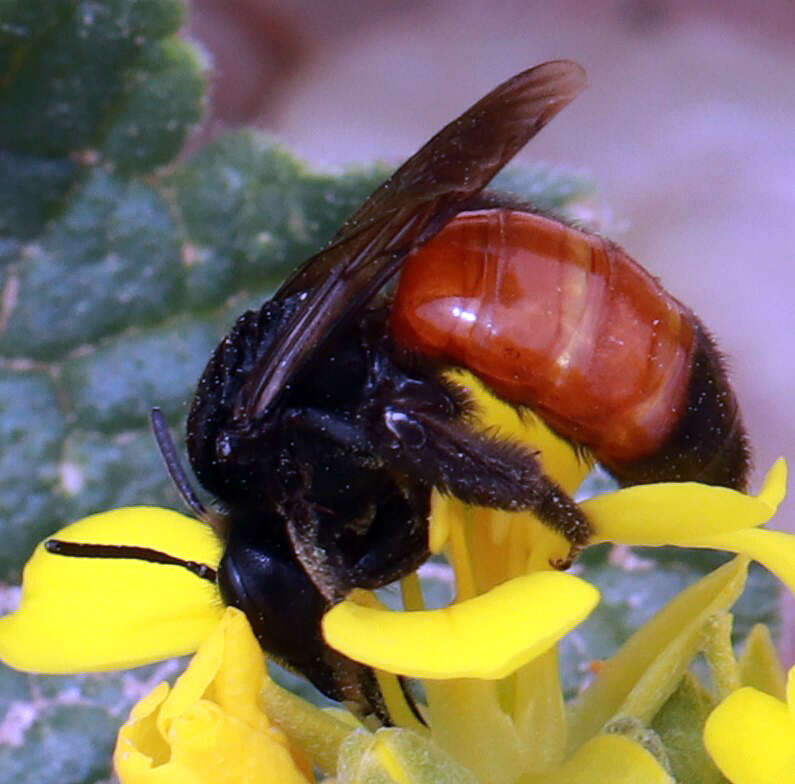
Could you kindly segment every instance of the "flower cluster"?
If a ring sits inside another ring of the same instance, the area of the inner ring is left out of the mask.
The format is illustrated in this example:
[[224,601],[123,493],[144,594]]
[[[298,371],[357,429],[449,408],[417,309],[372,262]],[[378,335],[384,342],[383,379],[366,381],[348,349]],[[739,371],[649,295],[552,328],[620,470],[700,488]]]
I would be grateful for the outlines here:
[[[758,528],[773,516],[785,492],[786,466],[781,460],[772,467],[758,496],[690,482],[644,485],[612,492],[581,502],[599,541],[724,549],[741,555],[685,590],[600,666],[598,676],[571,704],[565,704],[559,676],[557,642],[587,616],[600,600],[596,588],[579,577],[551,570],[549,563],[566,555],[568,544],[530,515],[467,507],[453,498],[433,497],[430,548],[445,554],[455,573],[456,601],[445,609],[426,610],[416,574],[402,581],[404,612],[388,610],[360,591],[327,613],[322,629],[329,645],[376,670],[395,727],[372,730],[341,709],[321,709],[285,691],[268,677],[263,656],[242,613],[224,607],[214,583],[175,565],[130,559],[64,558],[39,545],[25,570],[20,609],[0,620],[0,659],[19,669],[58,673],[130,667],[199,649],[173,688],[164,683],[139,702],[120,731],[114,761],[123,784],[192,784],[247,781],[312,782],[318,770],[340,782],[491,782],[501,784],[672,782],[676,765],[648,725],[687,678],[688,667],[698,652],[705,652],[718,690],[716,708],[706,723],[705,745],[720,769],[736,784],[795,780],[795,675],[785,690],[758,681],[765,667],[735,661],[728,639],[729,611],[743,589],[749,559],[758,560],[795,590],[795,537]],[[59,541],[151,548],[183,562],[217,567],[221,546],[207,527],[171,511],[140,507],[99,514],[66,527],[55,535]],[[590,467],[541,423],[493,400],[470,378],[474,396],[487,408],[490,426],[539,448],[546,471],[573,493]],[[423,723],[409,708],[395,674],[421,679]],[[758,631],[752,649],[774,660],[770,640]],[[753,750],[765,746],[766,764],[756,765]]]

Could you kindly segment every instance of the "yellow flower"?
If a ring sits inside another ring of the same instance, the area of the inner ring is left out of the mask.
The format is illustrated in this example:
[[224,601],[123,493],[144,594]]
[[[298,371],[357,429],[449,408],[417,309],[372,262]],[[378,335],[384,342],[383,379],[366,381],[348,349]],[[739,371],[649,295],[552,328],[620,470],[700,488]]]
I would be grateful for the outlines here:
[[728,696],[711,714],[705,726],[704,735],[705,746],[722,773],[734,784],[782,784],[795,781],[795,667],[789,671],[786,690],[786,702],[752,687],[740,688]]
[[283,731],[274,726],[256,700],[267,678],[263,657],[244,616],[236,609],[228,608],[219,624],[202,644],[187,670],[171,688],[163,682],[134,707],[129,718],[120,730],[113,760],[120,779],[127,784],[246,784],[250,783],[303,784],[314,781],[307,758],[292,746]]

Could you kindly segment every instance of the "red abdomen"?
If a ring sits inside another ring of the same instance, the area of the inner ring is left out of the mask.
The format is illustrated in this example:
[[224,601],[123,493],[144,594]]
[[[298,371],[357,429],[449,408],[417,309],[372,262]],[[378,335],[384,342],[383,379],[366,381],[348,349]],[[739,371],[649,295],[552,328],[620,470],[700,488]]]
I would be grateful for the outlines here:
[[687,397],[695,343],[692,315],[621,249],[600,238],[534,214],[501,208],[461,213],[434,238],[411,255],[403,267],[394,302],[391,327],[398,344],[472,371],[506,400],[532,407],[563,436],[589,447],[605,465],[620,464],[653,454],[663,447],[682,416]]

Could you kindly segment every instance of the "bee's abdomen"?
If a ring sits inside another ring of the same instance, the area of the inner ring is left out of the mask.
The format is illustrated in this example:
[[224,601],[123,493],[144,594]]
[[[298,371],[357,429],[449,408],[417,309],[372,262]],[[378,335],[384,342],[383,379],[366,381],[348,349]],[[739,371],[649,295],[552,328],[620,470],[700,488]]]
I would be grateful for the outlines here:
[[612,467],[658,453],[676,429],[686,409],[696,342],[695,317],[621,249],[597,237],[548,218],[516,210],[491,209],[459,214],[446,228],[409,258],[403,269],[392,314],[392,331],[398,343],[431,357],[469,368],[506,400],[533,408],[564,436],[593,450],[600,460]]

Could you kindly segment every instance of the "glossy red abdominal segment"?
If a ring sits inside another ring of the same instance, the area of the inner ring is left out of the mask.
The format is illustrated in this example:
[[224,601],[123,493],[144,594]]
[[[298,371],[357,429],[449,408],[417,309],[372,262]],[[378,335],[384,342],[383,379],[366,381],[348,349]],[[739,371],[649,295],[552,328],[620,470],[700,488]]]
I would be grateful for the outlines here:
[[403,268],[392,313],[392,331],[398,343],[426,355],[469,368],[505,399],[534,408],[561,434],[592,449],[602,462],[615,465],[655,453],[664,445],[682,415],[688,391],[695,340],[689,312],[621,249],[598,237],[535,214],[501,208],[462,213],[408,259]]

